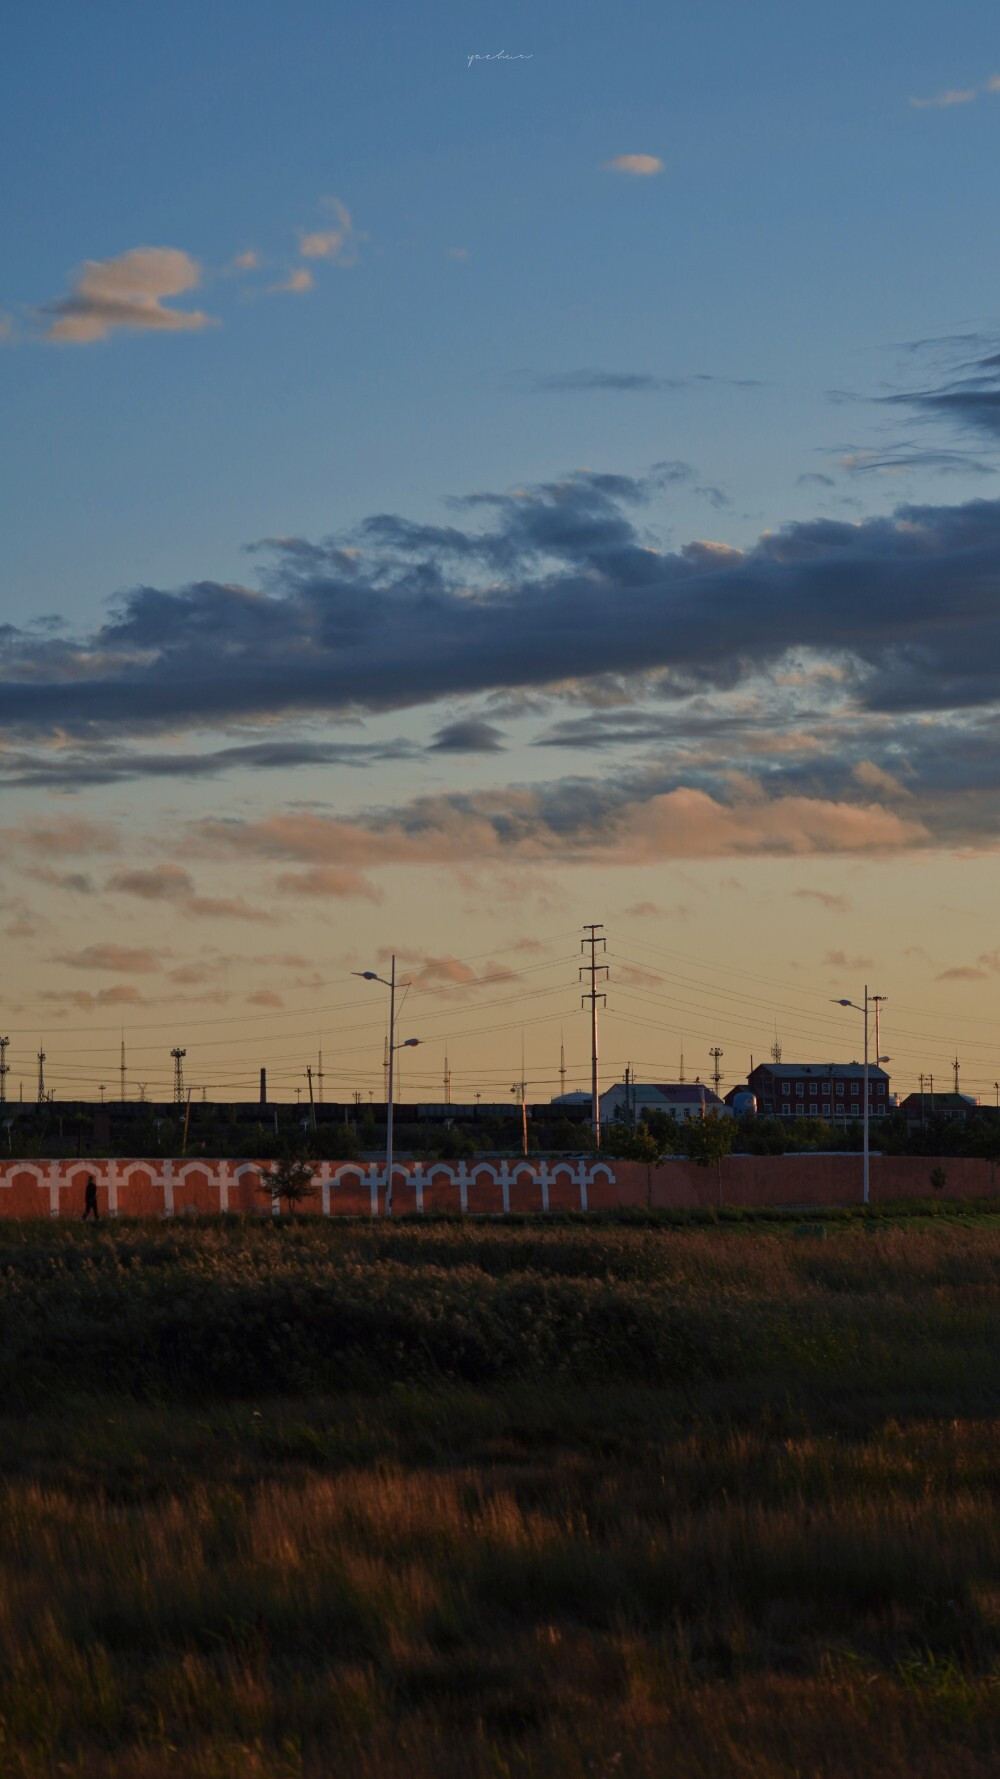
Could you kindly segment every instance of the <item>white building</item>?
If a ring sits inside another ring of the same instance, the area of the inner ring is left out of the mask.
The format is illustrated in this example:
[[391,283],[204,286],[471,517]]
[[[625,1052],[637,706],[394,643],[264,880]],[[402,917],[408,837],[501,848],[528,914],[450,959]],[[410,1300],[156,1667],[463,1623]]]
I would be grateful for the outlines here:
[[720,1115],[731,1116],[733,1110],[722,1101],[712,1088],[699,1081],[690,1083],[649,1084],[630,1082],[617,1083],[600,1095],[601,1125],[617,1122],[639,1124],[649,1109],[672,1115],[679,1122],[702,1117],[713,1111]]

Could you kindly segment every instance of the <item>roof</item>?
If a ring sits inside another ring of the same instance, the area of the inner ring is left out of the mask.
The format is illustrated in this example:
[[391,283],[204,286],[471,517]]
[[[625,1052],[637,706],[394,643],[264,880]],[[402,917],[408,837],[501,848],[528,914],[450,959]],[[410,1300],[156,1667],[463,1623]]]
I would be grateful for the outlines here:
[[[751,1075],[751,1079],[763,1072],[772,1078],[845,1078],[862,1077],[865,1066],[863,1062],[837,1063],[833,1062],[805,1064],[801,1063],[787,1063],[783,1061],[779,1063],[768,1062],[756,1065]],[[869,1077],[881,1077],[888,1080],[888,1072],[873,1062],[868,1062]]]
[[[659,1102],[666,1106],[696,1102],[707,1104],[721,1104],[719,1097],[712,1088],[701,1082],[690,1083],[671,1083],[661,1084],[635,1083],[629,1084],[629,1091],[636,1101],[647,1105]],[[617,1083],[600,1096],[603,1100],[607,1094],[625,1093],[626,1083]]]

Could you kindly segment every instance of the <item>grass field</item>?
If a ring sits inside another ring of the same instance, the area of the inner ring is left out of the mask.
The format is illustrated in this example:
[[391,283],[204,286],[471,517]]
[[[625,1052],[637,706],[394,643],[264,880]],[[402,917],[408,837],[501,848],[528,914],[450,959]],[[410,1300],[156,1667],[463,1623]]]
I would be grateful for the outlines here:
[[940,1215],[651,1219],[365,1226],[324,1221],[0,1226],[0,1776],[113,1778],[584,1779],[827,1776],[993,1776],[1000,1765],[1000,1217],[954,1208]]

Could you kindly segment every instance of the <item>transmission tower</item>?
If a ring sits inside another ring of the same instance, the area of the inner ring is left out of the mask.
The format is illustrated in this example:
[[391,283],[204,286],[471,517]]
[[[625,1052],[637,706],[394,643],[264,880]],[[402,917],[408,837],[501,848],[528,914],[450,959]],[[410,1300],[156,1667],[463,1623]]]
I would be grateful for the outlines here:
[[598,947],[606,951],[606,939],[602,936],[604,923],[590,923],[584,925],[584,932],[589,936],[581,940],[581,952],[590,951],[589,962],[580,968],[579,975],[581,979],[589,975],[590,988],[581,998],[581,1007],[589,1000],[591,1007],[592,1048],[592,1115],[595,1145],[600,1146],[601,1127],[600,1114],[598,1052],[598,1003],[606,1004],[606,995],[598,991],[597,983],[600,973],[609,978],[608,965],[597,963]]
[[9,1036],[0,1037],[0,1104],[6,1103],[6,1079],[9,1072],[9,1066],[6,1060],[6,1054],[9,1043]]
[[770,1052],[773,1063],[776,1065],[780,1064],[782,1057],[782,1047],[775,1031],[775,1039]]
[[957,1097],[959,1093],[959,1074],[960,1064],[957,1055],[952,1064],[954,1079],[954,1091]]
[[717,1046],[710,1048],[709,1053],[713,1060],[713,1065],[712,1079],[717,1096],[722,1076],[720,1066],[720,1062],[724,1052],[720,1047]]
[[46,1054],[41,1046],[37,1055],[38,1067],[38,1081],[37,1096],[38,1104],[44,1103],[46,1096],[44,1073],[44,1065],[46,1058]]
[[174,1062],[174,1099],[177,1104],[184,1104],[184,1088],[182,1063],[187,1051],[181,1047],[173,1047],[170,1053]]

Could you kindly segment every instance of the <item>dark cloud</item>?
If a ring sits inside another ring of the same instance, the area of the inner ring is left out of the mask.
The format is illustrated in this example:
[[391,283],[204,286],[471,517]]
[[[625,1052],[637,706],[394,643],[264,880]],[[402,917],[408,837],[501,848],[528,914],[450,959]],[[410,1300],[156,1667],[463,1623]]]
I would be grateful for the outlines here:
[[764,387],[757,379],[721,377],[704,373],[679,376],[660,376],[653,373],[594,368],[581,368],[566,371],[535,375],[530,378],[530,388],[536,393],[583,393],[601,391],[620,393],[669,392],[698,386],[714,384],[730,388],[753,389]]
[[494,725],[481,720],[467,719],[456,721],[444,726],[436,732],[432,746],[433,751],[484,753],[502,751],[504,733]]
[[[652,500],[678,479],[678,465],[666,462],[642,478],[588,472],[507,494],[475,493],[461,504],[478,526],[423,527],[383,514],[304,564],[297,543],[272,552],[269,591],[203,582],[176,592],[136,588],[92,636],[79,639],[6,634],[0,654],[0,723],[25,736],[71,735],[94,756],[79,762],[83,774],[198,774],[241,765],[350,764],[407,754],[407,744],[261,742],[205,755],[123,754],[109,740],[152,728],[215,725],[247,718],[401,709],[452,697],[608,684],[618,699],[630,676],[657,676],[658,695],[679,699],[746,688],[803,655],[833,665],[859,707],[872,712],[967,710],[991,705],[1000,694],[1000,501],[979,500],[953,506],[909,504],[853,524],[821,516],[766,533],[745,552],[699,540],[666,552],[639,522]],[[342,546],[355,551],[349,577],[338,564]]]
[[1000,438],[1000,355],[995,338],[980,333],[912,342],[909,350],[927,355],[928,351],[942,361],[936,377],[917,389],[894,392],[880,399],[887,404],[908,407],[927,418],[943,419],[994,439]]

